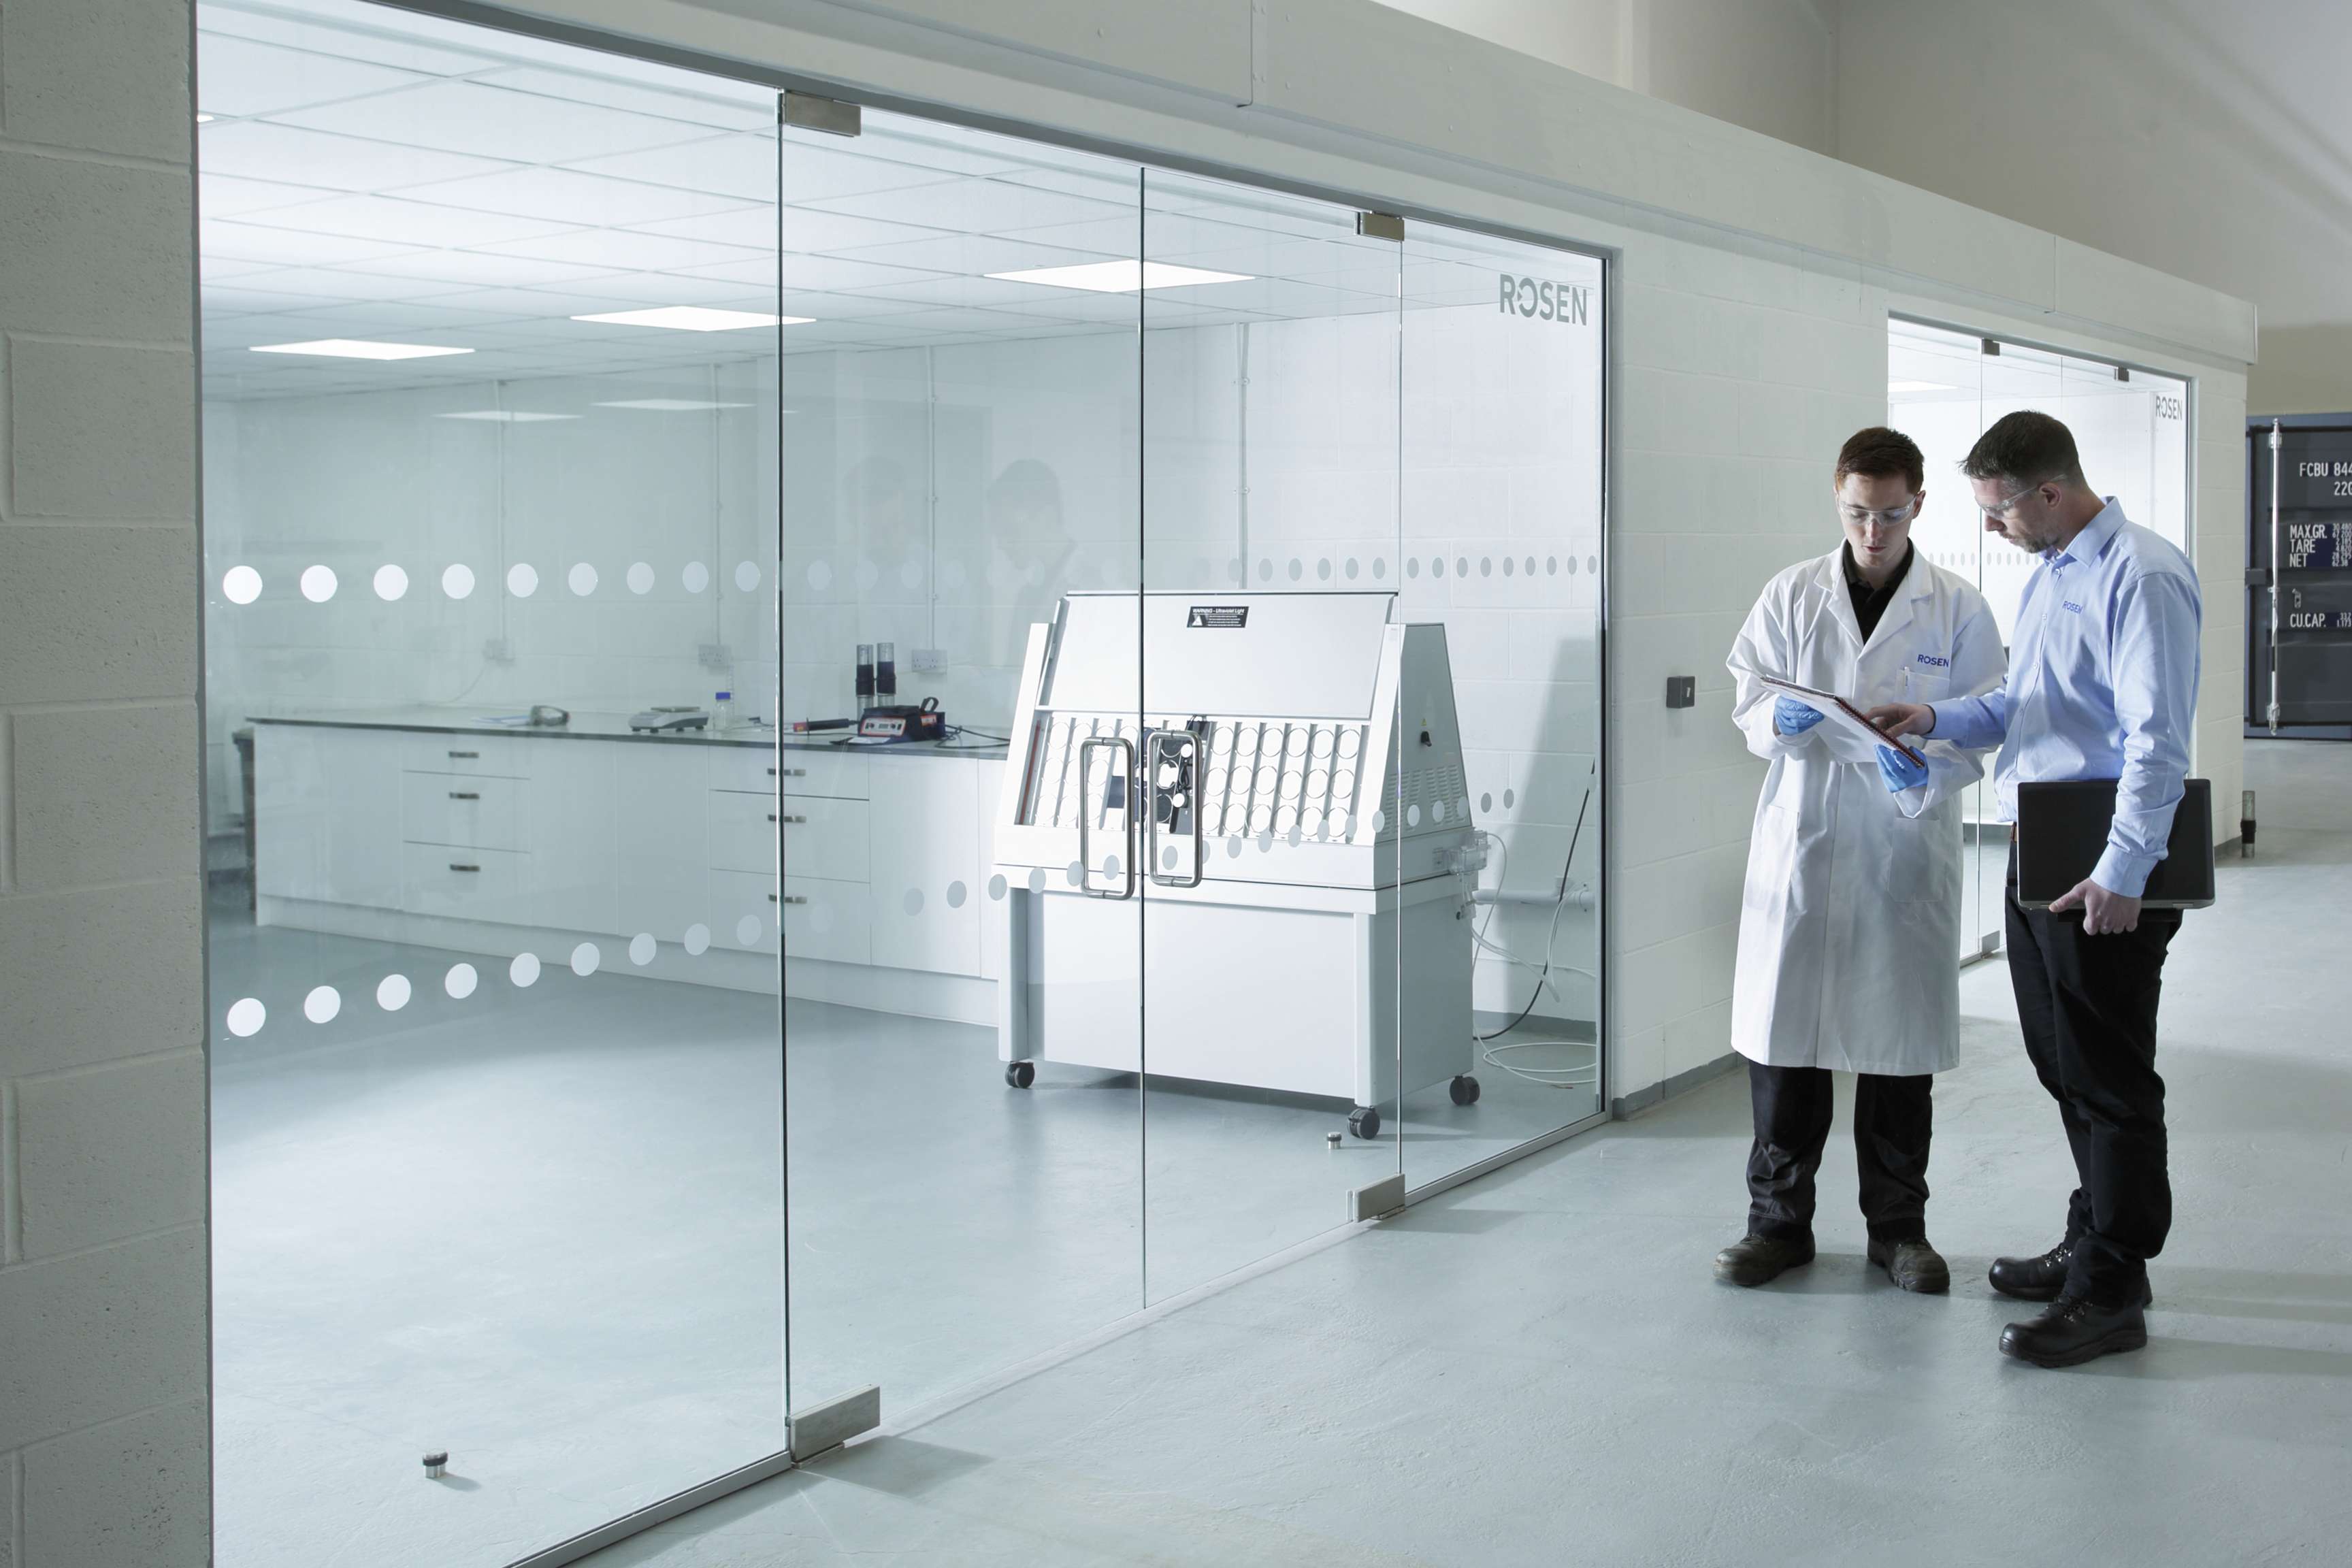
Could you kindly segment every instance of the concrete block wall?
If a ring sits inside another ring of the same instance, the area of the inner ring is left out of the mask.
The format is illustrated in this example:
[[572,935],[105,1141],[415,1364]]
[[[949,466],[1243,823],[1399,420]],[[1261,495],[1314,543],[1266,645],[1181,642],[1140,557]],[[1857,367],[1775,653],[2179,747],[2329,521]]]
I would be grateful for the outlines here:
[[0,1568],[175,1567],[208,1558],[205,1131],[197,730],[198,643],[187,5],[184,0],[12,0],[0,14]]

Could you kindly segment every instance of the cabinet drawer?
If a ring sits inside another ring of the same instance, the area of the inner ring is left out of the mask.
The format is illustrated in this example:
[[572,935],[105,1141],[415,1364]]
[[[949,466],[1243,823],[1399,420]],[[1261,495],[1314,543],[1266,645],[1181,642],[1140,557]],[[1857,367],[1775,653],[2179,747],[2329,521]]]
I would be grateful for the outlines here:
[[404,772],[401,782],[401,825],[403,840],[412,843],[520,850],[525,847],[520,834],[523,816],[522,781],[504,777]]
[[728,948],[772,953],[779,951],[781,906],[778,899],[776,879],[772,874],[715,870],[709,873],[709,924],[713,943]]
[[781,803],[783,867],[791,877],[863,883],[869,879],[868,804],[863,800],[786,796]]
[[872,961],[869,894],[865,885],[795,877],[787,882],[782,931],[787,957],[865,964]]
[[410,912],[509,922],[523,920],[532,884],[530,855],[503,850],[410,844],[403,846],[404,864],[402,907]]
[[711,748],[708,777],[711,788],[734,791],[766,791],[862,799],[868,795],[867,758],[864,754],[830,750]]
[[[708,794],[705,863],[712,869],[773,874],[779,865],[777,842],[786,808],[773,796],[748,793],[712,791]],[[803,815],[796,807],[791,814]]]
[[532,746],[557,742],[524,742],[507,737],[458,734],[418,734],[406,737],[402,756],[403,769],[416,772],[527,778],[531,776]]

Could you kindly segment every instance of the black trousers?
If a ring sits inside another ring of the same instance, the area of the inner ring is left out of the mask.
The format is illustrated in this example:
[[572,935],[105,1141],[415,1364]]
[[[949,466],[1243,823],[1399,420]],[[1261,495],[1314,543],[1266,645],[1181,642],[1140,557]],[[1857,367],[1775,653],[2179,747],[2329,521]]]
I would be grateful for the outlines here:
[[[1748,1232],[1796,1240],[1810,1240],[1816,1199],[1815,1180],[1833,1120],[1832,1074],[1825,1068],[1769,1066],[1748,1062],[1755,1133],[1747,1173],[1751,1199]],[[1856,1075],[1854,1125],[1861,1205],[1873,1241],[1925,1240],[1926,1177],[1932,1128],[1932,1075],[1902,1076]]]
[[2160,973],[2181,911],[2146,910],[2134,932],[2086,935],[2082,913],[2053,914],[2019,905],[2013,858],[2007,889],[2006,925],[2009,966],[2028,1054],[2045,1089],[2056,1102],[2079,1178],[2068,1204],[2064,1238],[2074,1248],[2066,1291],[2108,1306],[2137,1300],[2146,1277],[2145,1260],[2161,1251],[2171,1220],[2163,1081],[2155,1068]]

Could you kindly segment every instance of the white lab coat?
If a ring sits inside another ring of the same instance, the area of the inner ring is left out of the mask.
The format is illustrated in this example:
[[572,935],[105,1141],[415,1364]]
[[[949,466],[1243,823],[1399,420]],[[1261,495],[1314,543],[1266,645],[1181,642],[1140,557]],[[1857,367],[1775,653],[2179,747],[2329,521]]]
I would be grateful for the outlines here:
[[2005,654],[1990,606],[1972,585],[1917,554],[1865,646],[1844,579],[1842,550],[1779,573],[1751,609],[1727,662],[1736,680],[1734,716],[1751,751],[1770,763],[1755,816],[1743,900],[1733,997],[1731,1045],[1755,1062],[1900,1076],[1943,1072],[1957,1064],[1958,931],[1962,887],[1960,816],[1964,789],[1982,776],[1982,754],[1927,742],[1928,783],[1897,796],[1888,791],[1871,744],[1824,721],[1794,737],[1775,731],[1776,692],[1754,678],[1764,673],[1845,697],[1859,709],[1895,700],[1929,702],[1985,692],[2004,679]]

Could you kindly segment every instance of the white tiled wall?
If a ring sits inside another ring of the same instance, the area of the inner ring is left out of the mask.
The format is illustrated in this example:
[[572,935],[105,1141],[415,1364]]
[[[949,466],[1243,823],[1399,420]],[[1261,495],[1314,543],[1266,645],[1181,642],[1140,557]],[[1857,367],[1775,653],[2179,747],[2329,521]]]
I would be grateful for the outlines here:
[[0,396],[5,407],[5,483],[0,483],[0,1563],[11,1568],[196,1565],[207,1560],[204,1022],[200,940],[195,495],[185,5],[175,0],[15,0],[0,20]]

